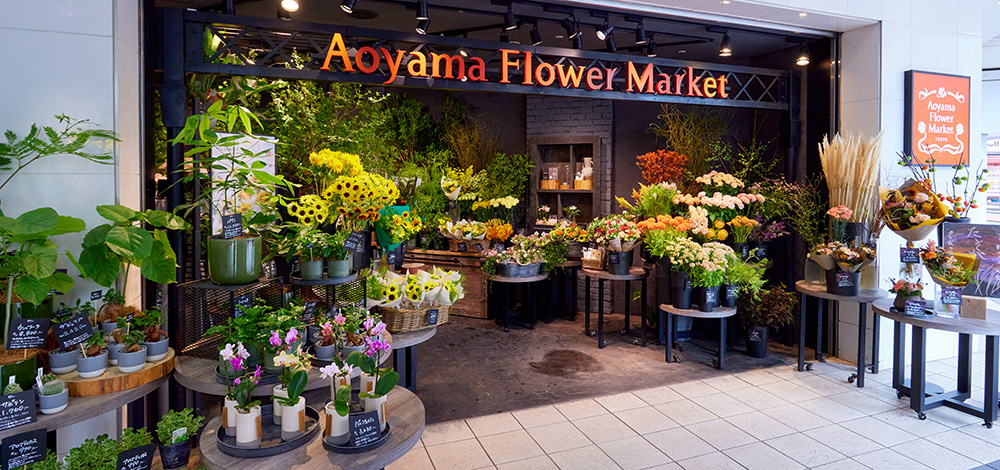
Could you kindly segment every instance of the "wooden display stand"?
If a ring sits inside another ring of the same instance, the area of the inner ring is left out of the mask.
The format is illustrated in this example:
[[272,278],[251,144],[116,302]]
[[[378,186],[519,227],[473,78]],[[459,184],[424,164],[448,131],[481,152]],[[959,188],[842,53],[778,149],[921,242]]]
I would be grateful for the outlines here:
[[465,297],[454,304],[450,314],[477,318],[487,318],[487,300],[486,277],[481,268],[483,259],[482,255],[476,252],[460,252],[414,249],[407,251],[404,258],[406,262],[415,262],[424,264],[426,269],[433,267],[456,271],[463,275],[465,279],[464,285]]
[[[543,205],[549,205],[552,215],[558,218],[564,218],[563,208],[574,204],[581,212],[576,222],[584,225],[600,214],[599,196],[600,192],[599,182],[602,157],[601,152],[601,138],[590,135],[559,135],[529,139],[529,149],[534,166],[529,186],[530,196],[528,215],[529,227],[534,227],[537,222],[535,209]],[[542,172],[551,165],[568,166],[573,174],[564,175],[560,172],[560,180],[546,180]],[[584,164],[584,159],[592,159],[594,172],[591,180],[575,180],[575,173],[581,170]]]
[[122,373],[118,367],[109,364],[105,373],[98,377],[88,379],[80,377],[79,373],[76,371],[56,376],[65,382],[71,397],[84,397],[114,393],[134,388],[167,376],[174,370],[175,349],[170,348],[165,358],[155,362],[147,362],[142,370],[131,373]]

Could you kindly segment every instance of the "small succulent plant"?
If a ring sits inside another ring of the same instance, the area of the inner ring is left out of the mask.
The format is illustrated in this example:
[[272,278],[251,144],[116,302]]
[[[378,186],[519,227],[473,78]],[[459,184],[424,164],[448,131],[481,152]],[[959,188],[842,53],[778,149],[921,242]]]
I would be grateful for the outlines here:
[[8,395],[18,393],[23,391],[22,387],[16,383],[11,383],[4,387],[3,392],[4,395]]
[[65,383],[53,374],[47,374],[41,378],[42,386],[42,395],[47,396],[53,396],[62,393],[65,389]]

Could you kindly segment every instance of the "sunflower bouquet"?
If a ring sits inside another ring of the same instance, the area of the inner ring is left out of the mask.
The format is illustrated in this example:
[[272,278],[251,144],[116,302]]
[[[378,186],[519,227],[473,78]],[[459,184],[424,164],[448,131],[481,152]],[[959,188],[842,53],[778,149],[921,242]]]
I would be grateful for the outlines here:
[[352,176],[356,176],[364,171],[359,155],[325,149],[317,152],[311,153],[309,159],[310,163],[314,168],[314,172],[318,175],[317,185],[318,191],[322,192],[330,184],[339,177],[345,175]]
[[318,195],[304,195],[297,200],[288,204],[287,209],[289,215],[297,218],[299,224],[303,226],[315,228],[325,224],[329,218],[329,203]]
[[385,207],[395,202],[399,196],[399,190],[391,180],[377,174],[362,172],[355,176],[344,175],[337,178],[323,193],[323,198],[328,201],[338,214],[338,222],[342,228],[351,231],[359,231],[364,229],[369,222],[377,222],[381,217],[380,211]]
[[464,297],[463,276],[457,272],[444,270],[435,267],[430,271],[421,270],[404,275],[400,275],[389,271],[372,274],[373,281],[369,281],[369,285],[377,288],[369,289],[368,308],[376,306],[388,308],[420,308],[440,306],[450,306]]
[[564,220],[560,220],[549,233],[550,238],[554,241],[567,243],[568,242],[576,242],[583,243],[589,240],[585,229],[575,223]]
[[385,214],[386,210],[383,210],[383,215],[376,223],[389,236],[390,244],[397,244],[410,239],[422,230],[423,226],[422,219],[406,210],[398,213]]
[[978,270],[981,260],[974,254],[948,252],[938,247],[934,241],[930,240],[925,248],[921,249],[920,255],[934,282],[944,287],[958,286],[963,287],[971,282]]

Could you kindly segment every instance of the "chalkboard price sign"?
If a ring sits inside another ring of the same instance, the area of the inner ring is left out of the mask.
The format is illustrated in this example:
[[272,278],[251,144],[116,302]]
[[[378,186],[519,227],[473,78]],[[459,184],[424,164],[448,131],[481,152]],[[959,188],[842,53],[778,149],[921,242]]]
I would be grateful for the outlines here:
[[237,318],[243,315],[243,309],[252,307],[255,297],[255,292],[249,292],[249,293],[234,297],[232,303],[232,314],[233,318]]
[[45,345],[50,323],[50,319],[46,318],[32,319],[15,318],[11,318],[10,333],[6,345],[6,349],[20,349],[43,348]]
[[942,291],[941,300],[943,304],[948,305],[962,305],[962,288],[958,287],[942,287]]
[[393,250],[388,253],[387,258],[387,262],[388,264],[393,266],[397,264],[398,262],[398,252],[397,250]]
[[222,220],[222,237],[225,239],[231,239],[239,236],[243,234],[243,228],[242,215],[238,213],[232,214],[223,215]]
[[155,444],[149,444],[147,445],[138,447],[120,452],[117,457],[116,470],[150,470],[155,448]]
[[737,297],[738,291],[738,285],[732,284],[727,284],[725,287],[725,298],[729,299]]
[[477,252],[481,253],[484,251],[482,245],[478,243],[475,243],[474,246]]
[[76,315],[58,323],[54,323],[52,327],[61,348],[68,348],[76,345],[88,339],[93,333],[93,329],[87,317],[83,315]]
[[428,315],[428,325],[436,325],[438,321],[439,311],[438,309],[430,309]]
[[90,300],[94,301],[99,300],[102,298],[102,291],[99,290],[91,292],[90,296]]
[[39,429],[15,435],[4,439],[0,445],[0,466],[4,469],[13,469],[34,463],[40,462],[46,460],[47,438],[47,429]]
[[345,242],[344,247],[346,251],[356,253],[362,253],[364,250],[365,236],[365,232],[359,232],[355,231],[350,234]]
[[919,248],[900,247],[900,259],[902,263],[915,264],[922,263],[919,255]]
[[349,420],[350,438],[350,445],[356,447],[363,447],[376,441],[381,437],[380,425],[377,411],[372,411],[360,415],[350,416]]
[[302,318],[302,322],[311,322],[314,312],[319,303],[319,300],[311,300],[303,302],[304,312]]
[[0,400],[0,430],[10,429],[18,426],[31,423],[36,421],[37,417],[35,390],[31,389],[14,394],[3,396]]
[[718,302],[718,289],[705,288],[705,299],[707,303],[714,303]]
[[466,252],[467,250],[467,243],[465,242],[459,242],[458,245],[458,251],[461,252]]
[[836,280],[838,287],[853,287],[854,283],[852,273],[848,273],[838,272],[836,275]]
[[617,253],[610,253],[608,259],[609,264],[619,264],[620,260],[620,255]]
[[905,309],[904,313],[908,315],[912,315],[916,316],[925,314],[926,307],[924,300],[906,300],[904,309]]

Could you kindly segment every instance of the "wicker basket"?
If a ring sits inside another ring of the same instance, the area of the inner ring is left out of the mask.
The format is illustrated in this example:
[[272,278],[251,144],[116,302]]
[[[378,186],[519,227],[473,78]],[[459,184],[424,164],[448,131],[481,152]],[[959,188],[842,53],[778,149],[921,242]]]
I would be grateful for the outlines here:
[[601,249],[600,252],[600,256],[597,258],[581,258],[582,266],[583,268],[593,270],[604,270],[606,266],[607,254],[605,250]]
[[[413,309],[385,308],[381,309],[382,320],[386,325],[387,330],[391,333],[403,333],[415,331],[438,326],[447,322],[449,317],[451,306],[443,306],[445,307],[432,307]],[[430,310],[434,308],[438,310],[438,319],[435,325],[428,325]]]

